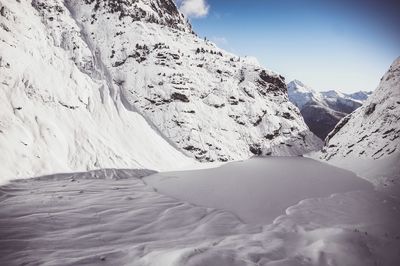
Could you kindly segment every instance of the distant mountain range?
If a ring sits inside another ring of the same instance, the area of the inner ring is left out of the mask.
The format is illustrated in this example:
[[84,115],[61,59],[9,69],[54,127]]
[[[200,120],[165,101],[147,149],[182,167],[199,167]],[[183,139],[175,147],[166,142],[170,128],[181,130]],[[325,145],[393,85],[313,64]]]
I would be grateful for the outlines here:
[[372,92],[361,91],[350,94],[341,93],[335,90],[331,90],[324,92],[318,92],[305,85],[301,81],[295,80],[288,84],[288,90],[289,100],[298,107],[306,123],[312,132],[320,138],[325,139],[327,135],[331,132],[339,121],[341,119],[361,106],[366,99],[370,96]]

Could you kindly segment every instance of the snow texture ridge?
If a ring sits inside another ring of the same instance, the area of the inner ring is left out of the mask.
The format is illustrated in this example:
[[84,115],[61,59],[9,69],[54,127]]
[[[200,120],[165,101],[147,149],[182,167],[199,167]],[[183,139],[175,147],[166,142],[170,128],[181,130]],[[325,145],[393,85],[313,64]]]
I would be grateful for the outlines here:
[[[300,266],[343,265],[366,266],[388,266],[399,265],[400,258],[398,250],[400,239],[398,224],[400,218],[399,199],[371,190],[335,194],[329,197],[306,199],[291,207],[271,224],[244,224],[234,215],[226,211],[192,205],[166,196],[145,185],[139,178],[148,175],[149,171],[123,170],[104,170],[87,173],[55,175],[35,179],[14,181],[0,189],[0,238],[2,246],[0,253],[3,265],[121,265],[144,266],[209,266],[213,265],[224,266]],[[241,193],[243,201],[256,201],[257,199]],[[218,189],[223,190],[225,183],[220,181]],[[272,171],[282,171],[280,167],[273,167]],[[269,186],[262,181],[257,187]],[[286,197],[289,193],[281,192],[281,197]],[[325,178],[329,171],[322,171]]]

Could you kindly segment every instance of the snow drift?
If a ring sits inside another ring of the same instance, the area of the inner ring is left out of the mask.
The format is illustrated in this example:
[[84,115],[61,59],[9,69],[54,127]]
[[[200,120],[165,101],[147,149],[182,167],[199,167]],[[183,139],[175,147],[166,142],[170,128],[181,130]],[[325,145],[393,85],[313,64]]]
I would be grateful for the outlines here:
[[[324,189],[315,178],[308,179],[302,190],[308,185],[321,188],[312,190],[310,196],[320,193],[325,197],[304,200],[289,208],[270,224],[243,224],[233,213],[215,209],[211,206],[199,207],[161,194],[137,179],[152,173],[144,170],[113,170],[109,169],[85,173],[54,175],[34,179],[14,181],[0,189],[0,257],[4,265],[34,264],[47,265],[122,265],[145,266],[212,266],[246,266],[263,265],[267,266],[338,265],[373,266],[378,264],[385,266],[398,265],[400,260],[398,249],[400,238],[398,230],[400,215],[398,199],[370,189],[363,184],[368,183],[347,172],[341,180],[332,179]],[[266,196],[259,192],[264,187],[273,186],[274,182],[268,181],[268,171],[264,171],[265,179],[257,178],[253,179],[250,186],[256,189],[255,193],[248,191],[247,178],[235,179],[245,186],[237,185],[238,195],[229,195],[229,190],[219,199],[213,196],[214,206],[227,204],[222,200],[226,197],[239,201],[253,203],[261,216],[264,209],[260,203]],[[228,181],[231,173],[241,168],[247,172],[267,167],[276,175],[280,173],[284,176],[281,164],[287,164],[287,158],[269,158],[282,163],[263,166],[261,159],[244,164],[234,163],[216,171],[225,176],[221,179]],[[293,173],[301,165],[311,171],[320,173],[319,179],[327,179],[341,170],[300,158],[291,158],[289,167]],[[326,197],[324,192],[349,190],[358,188],[363,191],[351,191]],[[211,184],[218,191],[224,191],[225,183],[216,181]],[[287,201],[288,193],[282,192],[276,201]],[[185,182],[184,178],[179,178],[180,182]]]

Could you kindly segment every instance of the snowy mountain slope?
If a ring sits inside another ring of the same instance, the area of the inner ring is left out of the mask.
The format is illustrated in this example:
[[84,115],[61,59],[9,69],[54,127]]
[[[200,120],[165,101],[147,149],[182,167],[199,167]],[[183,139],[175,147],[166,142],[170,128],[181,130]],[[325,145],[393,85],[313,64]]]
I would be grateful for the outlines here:
[[[86,41],[98,54],[99,60],[107,70],[115,91],[119,91],[121,99],[127,108],[136,110],[144,115],[161,132],[189,155],[203,161],[242,159],[255,154],[300,154],[319,145],[307,129],[297,111],[287,100],[286,87],[282,77],[254,64],[253,60],[241,59],[218,48],[213,44],[198,38],[190,32],[190,27],[183,30],[175,30],[159,24],[138,21],[131,23],[128,31],[125,25],[132,20],[117,14],[113,16],[100,7],[96,11],[94,5],[86,5],[76,1],[69,1],[68,7],[75,19],[81,25],[83,34],[89,36]],[[125,6],[119,6],[124,10]]]
[[333,90],[332,90],[324,92],[320,92],[323,97],[326,104],[332,109],[339,112],[346,113],[350,113],[362,105],[363,100],[356,99],[351,95],[355,95],[355,97],[364,97],[368,94],[363,94],[363,92],[358,92],[351,94],[346,94]]
[[397,58],[383,77],[379,86],[361,108],[342,119],[332,132],[328,136],[326,140],[325,146],[321,154],[321,158],[327,161],[353,170],[363,176],[368,177],[375,182],[387,182],[389,178],[390,183],[399,183],[400,172],[400,168],[398,163],[400,158],[400,93],[400,58]]
[[220,49],[210,42],[198,38],[187,30],[177,30],[153,23],[133,22],[128,18],[116,15],[112,16],[101,8],[95,10],[93,5],[86,5],[78,1],[69,1],[69,8],[89,39],[108,71],[127,108],[133,108],[148,118],[155,127],[187,154],[201,161],[225,161],[246,158],[252,155],[269,154],[283,155],[292,154],[300,154],[319,145],[309,132],[298,112],[287,100],[286,86],[282,77],[254,64],[253,60],[241,59]]
[[[125,108],[122,103],[111,96],[104,74],[93,58],[91,51],[80,36],[80,29],[72,19],[66,16],[64,22],[68,27],[69,35],[64,32],[57,39],[43,23],[29,1],[15,1],[2,1],[0,9],[1,40],[0,45],[0,156],[0,182],[11,178],[33,176],[45,173],[61,172],[110,167],[130,168],[135,167],[163,170],[176,168],[195,163],[173,147],[152,129],[142,116]],[[82,48],[78,50],[71,47],[78,45]],[[54,11],[61,8],[53,5]]]
[[16,1],[8,0],[1,2],[1,47],[0,51],[2,72],[0,72],[1,94],[0,146],[2,151],[2,173],[4,177],[30,176],[55,172],[112,167],[142,167],[154,169],[169,169],[193,162],[176,149],[201,161],[223,161],[246,158],[255,154],[296,155],[317,148],[322,144],[308,129],[298,111],[288,100],[283,77],[262,68],[250,59],[237,57],[218,48],[214,44],[196,37],[189,24],[171,0],[104,1],[92,0],[71,1],[53,0]]
[[317,102],[322,104],[323,100],[323,96],[319,93],[315,91],[311,88],[301,82],[302,81],[296,80],[294,80],[289,83],[288,84],[288,90],[289,100],[293,103],[301,110],[307,103],[312,102]]
[[358,91],[360,92],[350,93],[352,94],[347,94],[349,97],[355,100],[358,100],[363,102],[367,100],[370,95],[371,97],[372,93],[373,92],[362,91]]
[[294,80],[288,84],[288,88],[289,100],[298,107],[306,123],[312,132],[322,139],[325,139],[329,132],[335,127],[339,120],[362,105],[363,101],[367,99],[370,94],[371,93],[362,91],[351,94],[345,94],[332,90],[324,92],[317,92],[297,80]]

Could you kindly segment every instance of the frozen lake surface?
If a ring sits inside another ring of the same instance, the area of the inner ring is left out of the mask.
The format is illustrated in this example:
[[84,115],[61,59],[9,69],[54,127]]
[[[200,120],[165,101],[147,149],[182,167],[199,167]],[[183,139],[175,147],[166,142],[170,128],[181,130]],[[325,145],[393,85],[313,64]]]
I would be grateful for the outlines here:
[[360,190],[368,190],[373,188],[369,182],[357,177],[354,173],[307,158],[299,157],[269,157],[265,158],[254,158],[247,161],[230,163],[217,168],[199,170],[161,173],[147,177],[144,181],[154,187],[161,193],[198,205],[226,210],[235,214],[246,223],[261,224],[269,224],[280,215],[284,214],[286,209],[304,199],[319,197],[326,197],[332,194]]
[[[32,179],[14,181],[0,188],[0,265],[119,265],[142,266],[252,266],[256,265],[283,266],[325,265],[386,266],[400,265],[399,199],[371,189],[369,184],[348,172],[304,158],[267,158],[229,164],[216,169],[179,173],[167,173],[148,176],[155,172],[144,170],[102,170],[83,173],[54,175]],[[145,184],[143,178],[158,190]],[[285,210],[287,204],[293,204]]]

